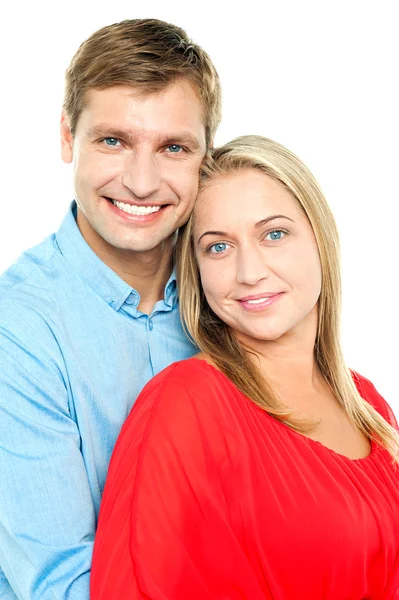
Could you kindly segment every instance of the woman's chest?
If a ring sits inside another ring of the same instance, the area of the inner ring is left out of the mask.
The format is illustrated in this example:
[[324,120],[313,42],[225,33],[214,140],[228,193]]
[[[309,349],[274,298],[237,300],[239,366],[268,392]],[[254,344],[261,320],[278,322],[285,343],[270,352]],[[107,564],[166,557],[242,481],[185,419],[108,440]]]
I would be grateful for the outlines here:
[[[347,460],[317,443],[287,431],[280,423],[273,427],[266,424],[241,434],[239,448],[225,464],[221,473],[232,527],[258,570],[258,576],[280,589],[281,581],[287,597],[354,599],[377,597],[399,574],[398,560],[399,550],[399,471],[395,472],[384,452],[374,449],[371,457],[358,461]],[[300,584],[308,595],[296,596]]]

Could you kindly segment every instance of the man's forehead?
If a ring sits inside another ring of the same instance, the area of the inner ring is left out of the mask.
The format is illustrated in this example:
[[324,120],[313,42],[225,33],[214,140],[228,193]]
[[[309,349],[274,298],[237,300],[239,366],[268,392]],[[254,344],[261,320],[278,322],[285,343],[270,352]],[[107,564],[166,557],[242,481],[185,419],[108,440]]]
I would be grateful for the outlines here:
[[[103,90],[88,90],[85,100],[85,105],[79,120],[83,122],[85,132],[91,136],[98,133],[106,135],[112,133],[116,136],[116,131],[127,136],[148,136],[165,139],[171,136],[178,136],[186,139],[192,143],[201,143],[205,132],[202,105],[197,97],[197,103],[192,103],[193,95],[186,97],[184,91],[176,102],[176,94],[165,103],[160,92],[143,94],[128,86],[114,86]],[[151,102],[144,105],[146,98],[156,98],[155,102]]]
[[203,103],[198,92],[192,84],[184,79],[170,84],[160,89],[154,89],[141,88],[129,85],[117,85],[111,86],[101,89],[94,88],[86,90],[84,104],[85,108],[92,108],[92,109],[127,103],[138,107],[146,105],[150,106],[155,105],[174,107],[179,111],[183,109],[188,112],[193,113],[203,113]]

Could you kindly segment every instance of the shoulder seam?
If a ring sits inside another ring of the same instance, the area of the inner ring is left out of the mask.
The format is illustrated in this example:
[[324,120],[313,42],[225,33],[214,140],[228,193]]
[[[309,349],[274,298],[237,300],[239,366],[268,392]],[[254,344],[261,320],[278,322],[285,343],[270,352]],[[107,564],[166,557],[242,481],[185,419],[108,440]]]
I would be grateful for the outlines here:
[[[0,295],[0,299],[4,297],[15,288],[20,285],[24,283],[35,271],[35,270],[39,268],[39,266],[35,265],[29,273],[22,279],[21,279],[15,283],[10,287],[9,287],[1,294]],[[57,254],[57,249],[55,248],[54,247],[53,251],[46,261],[40,265],[41,266],[47,265],[47,264],[54,256],[56,252]]]

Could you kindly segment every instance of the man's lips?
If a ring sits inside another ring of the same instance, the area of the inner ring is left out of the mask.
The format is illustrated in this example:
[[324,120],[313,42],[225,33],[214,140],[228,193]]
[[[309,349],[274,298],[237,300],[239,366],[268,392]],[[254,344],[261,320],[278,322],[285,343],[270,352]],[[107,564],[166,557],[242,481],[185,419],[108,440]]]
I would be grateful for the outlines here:
[[161,204],[151,203],[147,201],[140,203],[130,201],[129,203],[114,200],[112,198],[103,196],[109,209],[115,217],[125,222],[132,224],[149,224],[157,220],[171,205],[169,204]]
[[111,197],[103,196],[105,199],[113,203],[117,202],[131,206],[138,207],[136,208],[145,207],[143,208],[149,207],[153,207],[157,206],[161,207],[170,205],[167,203],[157,202],[153,201],[151,202],[149,201],[137,202],[127,199],[123,199]]

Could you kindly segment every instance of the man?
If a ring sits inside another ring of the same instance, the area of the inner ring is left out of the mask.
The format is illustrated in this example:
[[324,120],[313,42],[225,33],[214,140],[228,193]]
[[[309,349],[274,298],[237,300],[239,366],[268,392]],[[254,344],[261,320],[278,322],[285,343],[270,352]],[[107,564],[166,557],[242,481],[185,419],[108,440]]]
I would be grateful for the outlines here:
[[84,599],[89,597],[89,576],[96,521],[110,455],[120,429],[138,393],[152,376],[174,361],[189,357],[196,351],[183,333],[179,318],[172,254],[176,230],[188,219],[196,196],[199,169],[220,120],[220,88],[217,74],[207,54],[189,40],[183,30],[158,20],[132,20],[102,28],[82,44],[67,70],[64,108],[61,124],[62,159],[74,163],[75,199],[59,231],[25,254],[0,278],[0,567],[0,599]]

